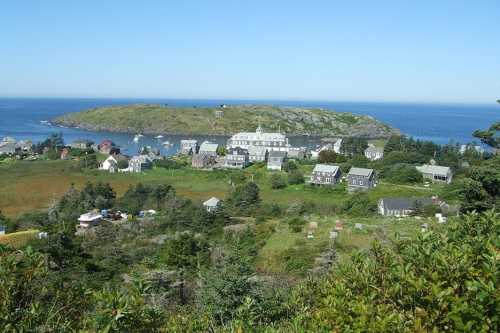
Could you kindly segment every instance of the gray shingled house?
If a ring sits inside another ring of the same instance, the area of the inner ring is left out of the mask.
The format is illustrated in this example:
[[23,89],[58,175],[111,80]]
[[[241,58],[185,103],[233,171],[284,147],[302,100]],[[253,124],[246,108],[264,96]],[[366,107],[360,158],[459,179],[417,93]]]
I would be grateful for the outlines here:
[[213,167],[215,163],[215,157],[207,154],[194,154],[192,157],[192,163],[191,163],[193,168],[199,168],[204,169]]
[[316,164],[312,173],[311,178],[311,184],[316,185],[327,185],[332,186],[336,184],[340,181],[341,177],[341,172],[339,167],[335,165],[320,164]]
[[363,190],[368,190],[376,185],[375,173],[373,169],[369,169],[363,168],[352,167],[349,171],[347,176],[348,186],[348,191]]

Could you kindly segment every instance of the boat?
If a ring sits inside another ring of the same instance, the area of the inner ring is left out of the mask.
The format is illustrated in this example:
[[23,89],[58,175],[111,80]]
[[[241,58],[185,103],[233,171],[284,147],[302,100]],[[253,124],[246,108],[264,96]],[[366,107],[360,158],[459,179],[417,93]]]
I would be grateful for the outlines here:
[[156,136],[156,139],[162,139],[163,137],[163,135],[160,135]]
[[144,136],[141,134],[136,134],[134,137],[133,141],[136,143],[139,142],[140,138]]
[[171,146],[172,144],[168,141],[164,141],[162,144],[162,145],[167,146]]
[[46,120],[41,120],[40,123],[46,125],[50,125],[50,121]]

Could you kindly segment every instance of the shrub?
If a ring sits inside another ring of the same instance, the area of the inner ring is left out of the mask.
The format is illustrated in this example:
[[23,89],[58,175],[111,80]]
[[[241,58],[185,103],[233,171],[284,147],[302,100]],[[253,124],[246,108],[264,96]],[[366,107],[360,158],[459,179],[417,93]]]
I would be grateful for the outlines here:
[[422,174],[418,171],[417,171],[415,167],[407,164],[398,164],[386,167],[385,167],[380,174],[381,177],[393,183],[403,184],[410,183],[421,183],[423,180]]
[[299,170],[294,170],[288,173],[288,183],[291,185],[299,184],[303,184],[305,180],[304,181],[304,176],[302,172]]
[[279,174],[273,174],[271,177],[271,188],[274,189],[282,189],[286,187],[287,185],[287,184],[283,176]]

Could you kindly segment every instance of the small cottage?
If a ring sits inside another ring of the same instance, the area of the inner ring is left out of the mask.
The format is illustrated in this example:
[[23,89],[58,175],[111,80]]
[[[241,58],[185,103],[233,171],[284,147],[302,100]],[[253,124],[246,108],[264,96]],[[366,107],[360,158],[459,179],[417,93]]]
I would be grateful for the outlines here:
[[152,169],[153,165],[152,159],[147,155],[141,155],[137,156],[133,156],[129,162],[128,171],[138,173],[142,172],[146,170]]
[[80,215],[80,216],[78,220],[80,228],[88,228],[97,225],[101,222],[103,217],[102,216],[99,212],[95,211],[93,211]]
[[0,142],[0,155],[12,155],[16,153],[16,144],[12,142]]
[[33,147],[33,145],[32,141],[28,140],[21,140],[16,143],[16,149],[18,149],[23,152],[31,152]]
[[452,179],[452,173],[451,168],[443,166],[433,165],[424,164],[423,166],[417,166],[416,169],[422,173],[423,178],[432,181],[432,182],[451,183]]
[[248,150],[238,147],[234,148],[230,148],[226,153],[224,161],[224,166],[225,168],[236,169],[242,169],[248,166],[250,162],[249,159],[249,155]]
[[114,156],[112,155],[109,156],[109,157],[100,164],[99,170],[102,170],[107,171],[111,173],[114,173],[118,171],[118,163]]
[[197,154],[199,148],[198,141],[193,139],[188,139],[190,140],[181,140],[180,143],[180,153],[183,154],[188,155]]
[[207,211],[207,212],[211,213],[216,211],[218,209],[220,201],[218,198],[214,197],[211,198],[203,203],[203,205]]
[[352,167],[349,171],[347,176],[348,186],[348,191],[363,190],[367,190],[374,187],[376,184],[375,173],[373,169],[369,169],[363,168]]
[[268,155],[268,151],[266,147],[262,146],[249,146],[248,148],[249,158],[250,162],[254,163],[263,162],[267,160]]
[[72,142],[70,146],[74,149],[79,149],[84,150],[91,149],[93,144],[94,144],[93,142],[85,139],[77,139]]
[[366,148],[364,153],[365,157],[372,161],[382,159],[384,154],[384,149],[382,148],[376,147],[372,145],[371,145],[367,148]]
[[335,165],[320,164],[316,164],[315,168],[313,170],[311,178],[311,184],[316,185],[327,185],[332,186],[336,184],[340,181],[341,177],[341,172],[339,167]]
[[212,156],[215,158],[217,155],[217,151],[219,147],[219,144],[210,142],[208,141],[204,141],[200,146],[198,154]]
[[267,169],[270,170],[282,170],[283,165],[287,160],[287,152],[283,151],[270,151],[268,156]]
[[378,213],[384,216],[404,217],[408,216],[412,214],[419,208],[423,208],[429,206],[433,204],[433,200],[430,198],[381,198],[378,203]]

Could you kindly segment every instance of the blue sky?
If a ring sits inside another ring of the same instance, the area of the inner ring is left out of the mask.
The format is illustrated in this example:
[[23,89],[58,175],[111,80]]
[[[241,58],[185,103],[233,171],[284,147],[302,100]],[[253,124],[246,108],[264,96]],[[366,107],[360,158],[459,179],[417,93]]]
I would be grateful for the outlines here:
[[194,1],[56,0],[39,1],[18,0],[0,2],[0,96],[208,98],[359,101],[476,102],[492,102],[500,97],[500,1],[496,0],[343,1],[329,0],[320,1],[266,0],[239,1],[219,0]]

